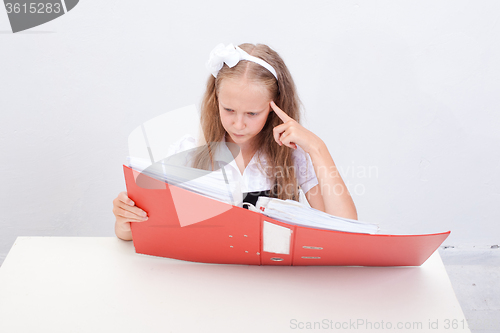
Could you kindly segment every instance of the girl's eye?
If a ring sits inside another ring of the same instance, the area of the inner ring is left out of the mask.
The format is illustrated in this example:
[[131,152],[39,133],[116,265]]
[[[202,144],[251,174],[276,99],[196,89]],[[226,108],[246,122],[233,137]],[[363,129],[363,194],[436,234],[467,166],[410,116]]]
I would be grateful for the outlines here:
[[247,113],[251,116],[254,116],[258,114],[256,113]]

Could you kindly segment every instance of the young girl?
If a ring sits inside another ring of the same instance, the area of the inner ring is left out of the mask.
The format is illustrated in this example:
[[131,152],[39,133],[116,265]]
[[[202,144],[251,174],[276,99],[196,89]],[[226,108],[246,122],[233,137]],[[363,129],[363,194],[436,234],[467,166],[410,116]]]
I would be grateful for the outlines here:
[[[299,200],[299,185],[311,207],[333,215],[357,220],[356,208],[346,187],[324,142],[313,133],[300,125],[299,110],[300,104],[292,77],[280,56],[268,46],[260,44],[245,44],[235,47],[231,44],[225,47],[221,43],[211,52],[207,67],[211,73],[201,107],[201,124],[206,142],[215,142],[227,146],[233,155],[242,186],[248,192],[284,199]],[[128,198],[126,192],[121,192],[113,202],[113,212],[116,218],[115,232],[118,237],[125,240],[132,240],[130,223],[147,221],[147,213],[135,206],[134,202]],[[214,170],[213,149],[208,145],[203,149],[198,149],[191,162],[191,166],[208,170]]]

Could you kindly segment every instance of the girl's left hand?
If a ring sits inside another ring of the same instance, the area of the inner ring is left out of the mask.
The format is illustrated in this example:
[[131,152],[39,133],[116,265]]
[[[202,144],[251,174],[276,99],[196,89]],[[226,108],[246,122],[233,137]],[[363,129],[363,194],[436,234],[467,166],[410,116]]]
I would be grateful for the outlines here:
[[322,140],[313,133],[305,128],[279,108],[272,100],[269,105],[283,122],[283,124],[276,126],[273,130],[273,134],[276,141],[280,146],[284,144],[284,145],[297,150],[297,144],[307,153],[310,153],[313,147],[318,147]]

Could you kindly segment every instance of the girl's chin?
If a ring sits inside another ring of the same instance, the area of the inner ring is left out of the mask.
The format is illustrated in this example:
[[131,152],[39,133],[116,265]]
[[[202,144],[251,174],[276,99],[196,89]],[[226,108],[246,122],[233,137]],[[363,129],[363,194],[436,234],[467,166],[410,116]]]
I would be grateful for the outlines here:
[[239,135],[231,134],[230,136],[233,141],[240,143],[247,141],[247,136],[243,135]]
[[244,144],[246,144],[250,142],[252,138],[251,138],[247,135],[243,135],[239,136],[234,134],[229,134],[229,140],[227,141],[231,141],[234,143],[239,145]]

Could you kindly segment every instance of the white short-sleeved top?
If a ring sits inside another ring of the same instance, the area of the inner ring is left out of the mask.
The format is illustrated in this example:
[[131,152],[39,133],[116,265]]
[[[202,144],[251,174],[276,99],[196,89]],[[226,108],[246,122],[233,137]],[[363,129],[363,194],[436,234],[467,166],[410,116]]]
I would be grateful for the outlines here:
[[[227,175],[232,178],[231,180],[239,182],[242,192],[253,192],[270,190],[272,185],[271,180],[266,176],[264,171],[267,164],[265,156],[258,156],[258,152],[253,156],[242,175],[229,149],[225,144],[220,144],[214,155],[215,162],[222,162]],[[303,192],[306,193],[318,183],[310,157],[303,149],[298,146],[298,149],[292,152],[292,156],[296,172],[297,182]],[[196,138],[190,135],[186,135],[175,143],[170,146],[167,155],[169,156],[195,148],[199,145]],[[190,167],[191,155],[186,155],[185,165]],[[228,159],[231,162],[227,163]]]

